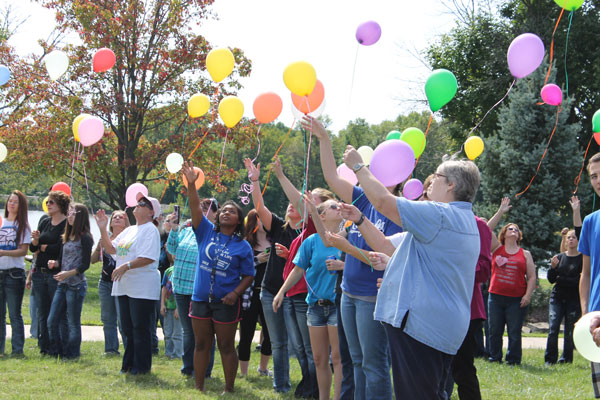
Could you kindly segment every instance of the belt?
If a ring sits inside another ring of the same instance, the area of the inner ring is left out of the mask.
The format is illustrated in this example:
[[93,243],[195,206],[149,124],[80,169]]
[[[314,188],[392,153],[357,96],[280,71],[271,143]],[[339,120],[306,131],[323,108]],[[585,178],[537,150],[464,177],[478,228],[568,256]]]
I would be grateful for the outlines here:
[[39,269],[37,268],[35,269],[40,271],[39,272],[47,274],[55,274],[57,272],[61,272],[57,270],[53,270],[46,267],[40,267]]
[[24,269],[20,268],[12,268],[10,269],[4,269],[0,270],[0,274],[9,274],[17,272],[25,272]]
[[320,306],[331,306],[335,304],[331,301],[326,299],[320,299],[316,301],[316,304]]

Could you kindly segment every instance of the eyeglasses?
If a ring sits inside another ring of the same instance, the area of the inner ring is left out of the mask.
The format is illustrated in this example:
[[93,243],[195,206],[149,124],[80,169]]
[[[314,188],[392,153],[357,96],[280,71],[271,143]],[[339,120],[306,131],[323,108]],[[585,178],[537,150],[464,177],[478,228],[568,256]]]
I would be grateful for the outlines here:
[[513,231],[518,232],[519,230],[518,228],[514,227],[509,227],[505,230],[509,231]]
[[80,212],[80,210],[69,209],[67,214],[67,218],[68,217],[72,216]]
[[152,208],[150,203],[143,201],[139,201],[136,206],[139,207],[147,207]]
[[447,178],[447,176],[443,174],[435,172],[433,175],[436,177],[440,177]]
[[50,199],[46,201],[47,206],[48,205],[52,205],[56,204],[54,200]]

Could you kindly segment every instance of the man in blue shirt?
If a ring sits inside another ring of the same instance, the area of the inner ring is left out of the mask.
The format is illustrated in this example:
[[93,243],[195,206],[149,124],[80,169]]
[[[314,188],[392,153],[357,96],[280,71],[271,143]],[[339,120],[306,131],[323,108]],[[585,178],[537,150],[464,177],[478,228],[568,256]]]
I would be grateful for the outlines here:
[[392,360],[395,396],[399,399],[446,399],[444,384],[452,358],[459,348],[467,332],[470,318],[470,305],[480,245],[479,235],[471,204],[479,187],[480,177],[478,167],[472,161],[446,161],[438,167],[427,194],[432,201],[422,202],[412,201],[392,195],[364,166],[360,155],[352,146],[348,146],[343,158],[346,165],[353,169],[367,197],[377,210],[407,232],[388,263],[378,295],[375,310],[375,319],[383,322],[387,334]]

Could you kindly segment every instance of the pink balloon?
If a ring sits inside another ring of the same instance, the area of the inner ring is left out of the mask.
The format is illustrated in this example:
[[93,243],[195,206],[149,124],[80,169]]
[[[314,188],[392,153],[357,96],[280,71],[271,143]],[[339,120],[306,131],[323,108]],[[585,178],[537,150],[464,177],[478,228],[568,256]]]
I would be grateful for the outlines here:
[[137,200],[136,198],[137,194],[141,192],[144,196],[148,196],[148,190],[146,186],[141,183],[134,183],[127,188],[126,195],[126,202],[127,206],[131,207],[135,207],[137,204]]
[[543,100],[546,104],[557,106],[562,103],[562,91],[560,87],[554,84],[546,84],[541,90],[541,96]]
[[404,184],[403,189],[403,193],[404,197],[410,200],[414,200],[419,198],[423,192],[423,185],[420,180],[414,178],[409,180]]
[[545,53],[545,48],[543,42],[536,34],[526,33],[515,38],[509,47],[507,54],[507,59],[510,72],[516,78],[522,78],[528,75],[537,69],[543,60]]
[[84,147],[90,146],[98,142],[102,137],[104,133],[104,127],[103,122],[100,118],[93,116],[85,118],[78,126],[80,142]]
[[380,39],[381,33],[381,27],[377,22],[373,21],[367,21],[358,26],[356,33],[356,38],[359,43],[363,45],[368,46],[376,43]]
[[393,186],[407,179],[412,172],[415,166],[415,158],[413,149],[406,142],[396,139],[383,141],[375,150],[371,159],[370,168],[371,173],[383,184],[387,187]]
[[341,165],[337,167],[337,173],[340,178],[344,179],[354,185],[358,182],[358,180],[355,174],[349,167],[344,164],[341,164]]

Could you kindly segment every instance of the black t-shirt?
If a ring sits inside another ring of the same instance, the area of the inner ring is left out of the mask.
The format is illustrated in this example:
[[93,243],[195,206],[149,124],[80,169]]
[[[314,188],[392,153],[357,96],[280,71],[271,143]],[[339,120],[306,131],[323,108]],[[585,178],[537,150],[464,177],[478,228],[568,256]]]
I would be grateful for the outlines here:
[[579,281],[582,268],[582,254],[575,256],[567,256],[565,252],[558,254],[559,264],[556,268],[550,268],[547,273],[547,277],[550,283],[556,283],[552,292],[552,296],[564,300],[568,300],[579,301]]
[[116,266],[116,260],[109,254],[102,251],[102,267],[101,280],[112,283],[112,274]]
[[[50,216],[43,216],[39,221],[37,230],[41,231],[37,247],[30,243],[30,248],[31,252],[39,251],[35,261],[35,265],[36,271],[41,271],[54,274],[60,272],[60,268],[56,268],[52,270],[48,270],[48,260],[58,260],[60,255],[63,243],[62,240],[62,236],[65,230],[67,220],[66,218],[60,223],[56,225],[52,225]],[[40,245],[46,244],[47,246],[45,251],[40,251]]]
[[287,225],[284,229],[285,221],[276,215],[272,213],[272,220],[270,232],[265,229],[267,236],[271,244],[271,249],[262,284],[262,288],[267,290],[275,296],[283,284],[283,273],[286,260],[276,255],[275,243],[280,243],[288,248],[292,242],[299,234],[296,230]]

